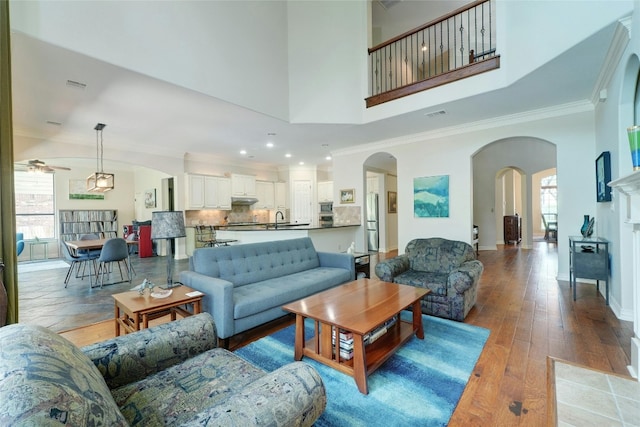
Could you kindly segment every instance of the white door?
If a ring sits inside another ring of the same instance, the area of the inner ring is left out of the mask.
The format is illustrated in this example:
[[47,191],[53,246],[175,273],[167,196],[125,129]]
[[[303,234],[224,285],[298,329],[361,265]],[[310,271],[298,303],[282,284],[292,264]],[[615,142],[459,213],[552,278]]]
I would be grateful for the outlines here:
[[294,203],[293,212],[293,222],[304,223],[312,223],[312,200],[311,181],[307,180],[297,180],[293,182],[294,191],[294,195],[293,199]]

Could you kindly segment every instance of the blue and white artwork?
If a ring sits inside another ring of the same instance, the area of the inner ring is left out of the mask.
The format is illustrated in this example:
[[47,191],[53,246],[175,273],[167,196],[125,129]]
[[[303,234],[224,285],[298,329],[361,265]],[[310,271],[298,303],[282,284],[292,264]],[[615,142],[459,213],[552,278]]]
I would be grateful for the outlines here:
[[414,217],[449,217],[449,175],[442,176],[420,177],[414,179]]

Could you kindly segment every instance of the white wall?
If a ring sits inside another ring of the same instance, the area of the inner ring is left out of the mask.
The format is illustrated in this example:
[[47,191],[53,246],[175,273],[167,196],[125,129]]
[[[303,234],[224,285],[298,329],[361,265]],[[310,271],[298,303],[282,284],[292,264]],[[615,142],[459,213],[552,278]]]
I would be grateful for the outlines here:
[[[595,159],[595,144],[593,114],[585,104],[583,112],[566,109],[566,115],[547,118],[542,114],[529,117],[527,121],[516,123],[505,120],[501,126],[498,121],[493,128],[476,127],[472,124],[460,129],[458,134],[443,137],[425,134],[396,139],[385,147],[385,151],[393,155],[398,160],[398,247],[401,253],[408,241],[417,237],[430,237],[437,236],[470,242],[473,219],[473,200],[492,196],[495,186],[494,179],[474,191],[471,172],[472,156],[483,147],[493,142],[516,136],[546,140],[556,145],[559,189],[559,217],[564,225],[560,227],[559,241],[567,241],[569,235],[579,232],[584,214],[595,215],[595,198],[592,190],[595,174],[593,163]],[[413,213],[413,177],[450,175],[450,218],[414,218]],[[363,164],[367,157],[377,150],[377,146],[361,147],[362,152],[334,153],[334,185],[338,188],[361,187],[361,172],[354,165]],[[558,250],[558,278],[568,281],[568,251]],[[537,157],[524,153],[519,157],[523,170],[529,170],[528,161]],[[356,188],[356,204],[361,205],[362,188]],[[492,222],[480,225],[490,231],[494,226]],[[407,141],[403,146],[397,144],[400,139]],[[489,209],[494,206],[492,200]]]
[[291,123],[361,123],[364,99],[367,95],[367,27],[367,0],[349,1],[293,1],[288,3],[289,88]]
[[261,112],[283,119],[288,119],[287,3],[283,1],[96,1],[34,1],[10,1],[12,28],[59,46],[135,71],[207,94]]

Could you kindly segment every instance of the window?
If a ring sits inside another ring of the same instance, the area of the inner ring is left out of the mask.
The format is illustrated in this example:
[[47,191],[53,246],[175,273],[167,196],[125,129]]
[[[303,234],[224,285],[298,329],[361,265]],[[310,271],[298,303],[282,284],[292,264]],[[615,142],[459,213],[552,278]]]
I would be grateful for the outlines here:
[[24,239],[51,239],[55,238],[55,206],[54,183],[54,174],[48,173],[36,173],[32,172],[16,171],[14,175],[15,185],[16,223],[16,231],[24,233]]
[[[551,175],[541,179],[540,194],[541,199],[540,204],[541,212],[543,215],[550,214],[557,216],[557,184],[556,175]],[[544,230],[544,226],[541,222],[540,227]]]

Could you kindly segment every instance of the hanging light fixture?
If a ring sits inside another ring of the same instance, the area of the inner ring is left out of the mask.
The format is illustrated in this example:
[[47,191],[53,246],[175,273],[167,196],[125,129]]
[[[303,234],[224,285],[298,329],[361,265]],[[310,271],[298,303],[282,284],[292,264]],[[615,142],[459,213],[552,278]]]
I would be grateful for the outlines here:
[[95,126],[96,134],[96,152],[97,162],[96,169],[100,172],[96,172],[88,177],[86,181],[87,187],[87,191],[92,192],[99,192],[103,193],[114,189],[114,174],[103,172],[103,143],[102,132],[106,124],[99,123]]

